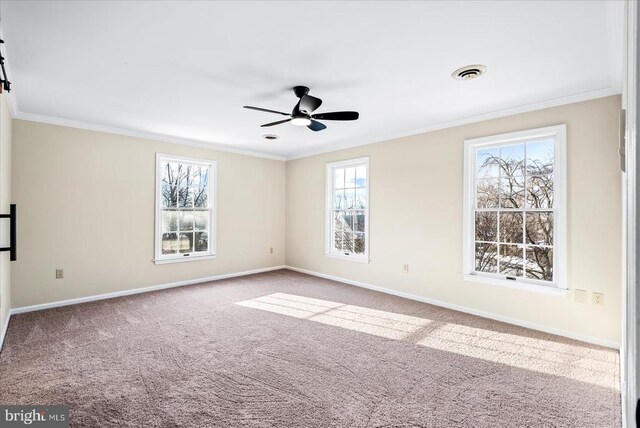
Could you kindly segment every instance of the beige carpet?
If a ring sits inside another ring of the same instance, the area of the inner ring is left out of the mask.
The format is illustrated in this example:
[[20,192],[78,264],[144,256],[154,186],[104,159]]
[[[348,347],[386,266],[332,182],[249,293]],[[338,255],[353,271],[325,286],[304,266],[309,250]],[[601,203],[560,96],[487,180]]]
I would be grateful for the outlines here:
[[620,427],[618,352],[289,271],[274,272],[13,316],[0,358],[0,404],[70,404],[73,427],[594,427]]

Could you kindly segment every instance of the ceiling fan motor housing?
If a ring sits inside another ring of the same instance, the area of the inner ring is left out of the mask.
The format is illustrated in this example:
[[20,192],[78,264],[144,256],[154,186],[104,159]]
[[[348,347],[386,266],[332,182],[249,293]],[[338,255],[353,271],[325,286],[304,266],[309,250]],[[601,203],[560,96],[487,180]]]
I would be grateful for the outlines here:
[[304,86],[295,86],[293,89],[295,94],[298,98],[302,98],[303,96],[308,95],[310,89],[308,87]]

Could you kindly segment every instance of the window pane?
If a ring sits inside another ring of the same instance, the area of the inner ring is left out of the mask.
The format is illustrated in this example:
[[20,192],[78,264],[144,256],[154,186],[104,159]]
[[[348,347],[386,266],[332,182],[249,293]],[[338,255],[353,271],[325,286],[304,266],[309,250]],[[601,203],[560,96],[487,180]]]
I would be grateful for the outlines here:
[[493,242],[497,241],[497,212],[476,212],[475,219],[475,235],[477,241],[486,241]]
[[171,162],[170,165],[171,170],[170,172],[173,182],[177,184],[179,186],[183,180],[184,179],[185,169],[183,165],[179,163],[175,162]]
[[553,172],[554,148],[554,142],[553,138],[548,140],[535,141],[528,143],[526,147],[527,153],[527,174],[534,174],[538,175],[543,174],[549,174]]
[[343,227],[345,231],[350,231],[350,232],[354,230],[354,221],[355,217],[353,211],[346,211],[343,215],[342,219],[343,221]]
[[177,185],[179,179],[178,164],[169,162],[163,162],[162,165],[162,182],[168,184]]
[[527,207],[532,208],[553,208],[554,196],[553,179],[553,175],[545,175],[541,176],[533,176],[527,177],[527,190],[526,194],[527,202]]
[[345,173],[345,188],[354,188],[356,184],[356,168],[354,167],[349,167],[344,169]]
[[165,232],[177,231],[178,222],[177,215],[177,211],[167,210],[162,210],[162,231]]
[[186,165],[185,183],[184,183],[186,187],[190,187],[193,193],[195,190],[199,186],[200,166],[190,165]]
[[179,233],[178,248],[179,253],[188,253],[193,252],[193,247],[194,233]]
[[361,188],[356,190],[356,199],[355,208],[366,208],[367,206],[367,190],[363,188]]
[[501,208],[520,208],[524,206],[524,177],[508,176],[503,176],[500,181],[500,204]]
[[526,276],[529,278],[547,281],[553,281],[553,249],[546,247],[528,247],[526,250]]
[[194,220],[194,212],[192,211],[180,211],[179,216],[180,221],[179,225],[180,231],[191,231],[193,230]]
[[192,171],[194,167],[189,165],[183,164],[179,164],[178,167],[179,175],[178,198],[178,207],[193,207],[193,191],[190,190],[190,186],[193,180]]
[[331,227],[331,230],[333,234],[333,246],[332,251],[341,252],[342,248],[342,228],[341,224],[342,212],[338,211],[332,211],[333,219],[333,223]]
[[196,232],[195,235],[195,251],[197,252],[208,251],[208,233],[206,232]]
[[193,206],[193,193],[190,188],[179,187],[179,192],[178,199],[179,207],[182,208],[192,208]]
[[162,236],[162,254],[175,254],[178,248],[177,233],[163,233]]
[[346,207],[345,199],[344,194],[344,190],[340,189],[334,191],[334,208],[337,209],[342,209]]
[[357,254],[364,254],[365,252],[365,237],[364,233],[355,233],[354,236],[354,253]]
[[499,148],[491,148],[487,149],[481,149],[476,152],[476,176],[479,178],[488,178],[492,177],[496,178],[499,177],[500,165],[499,152]]
[[336,230],[335,232],[334,230],[334,243],[333,248],[335,252],[342,253],[343,240],[343,236],[342,231],[340,231]]
[[523,214],[520,212],[500,212],[500,242],[515,243],[523,243]]
[[202,208],[206,208],[208,203],[208,174],[209,168],[201,167],[200,170],[200,174],[198,182],[198,186],[194,194],[194,203],[195,207]]
[[341,223],[341,212],[334,212],[334,217],[333,232],[334,236],[333,243],[333,251],[340,253],[342,252],[343,240],[343,228],[340,223]]
[[475,243],[475,270],[479,272],[497,273],[497,246],[493,244]]
[[174,184],[163,183],[161,188],[162,196],[162,206],[165,208],[173,208],[177,207],[177,186]]
[[355,199],[356,193],[355,189],[345,189],[345,208],[349,208],[350,209],[354,208]]
[[527,243],[541,245],[553,245],[553,212],[526,212],[526,227]]
[[524,175],[524,151],[525,147],[524,144],[517,144],[500,147],[500,166],[502,170],[502,176],[520,176]]
[[361,165],[356,168],[356,186],[359,187],[365,187],[367,186],[366,167],[365,165]]
[[354,237],[352,232],[350,231],[346,231],[346,229],[344,233],[343,231],[343,248],[342,252],[345,254],[350,254],[354,252],[353,247],[354,249]]
[[343,188],[344,188],[344,168],[336,168],[332,171],[334,171],[334,188],[338,189]]
[[481,179],[477,181],[477,208],[497,208],[498,206],[499,196],[498,179]]
[[209,211],[195,211],[194,216],[195,226],[195,230],[199,230],[204,231],[208,230],[208,225],[210,213]]
[[200,167],[195,165],[187,164],[181,164],[182,168],[184,169],[183,180],[180,184],[180,186],[185,187],[193,187],[198,185],[194,181],[199,175]]
[[523,268],[523,249],[516,245],[509,245],[501,244],[500,249],[499,270],[501,274],[509,276],[522,276]]
[[194,202],[194,206],[198,208],[206,208],[208,199],[207,191],[206,187],[204,188],[190,188],[192,194],[191,198],[192,198]]
[[365,232],[365,211],[354,211],[354,226],[353,230],[357,232]]
[[[353,215],[344,211],[337,211],[334,216],[335,221],[334,226],[336,242],[335,249],[342,253],[346,252],[351,253],[353,250],[353,236],[352,231]],[[341,246],[337,245],[339,241]]]

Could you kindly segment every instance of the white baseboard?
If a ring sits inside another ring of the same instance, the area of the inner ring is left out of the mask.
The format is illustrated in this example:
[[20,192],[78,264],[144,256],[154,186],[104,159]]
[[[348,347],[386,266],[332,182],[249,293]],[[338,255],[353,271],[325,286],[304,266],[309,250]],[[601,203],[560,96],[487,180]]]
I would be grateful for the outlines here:
[[620,350],[620,344],[612,341],[592,336],[584,335],[564,330],[511,317],[499,315],[463,306],[421,296],[348,279],[325,274],[291,266],[286,266],[286,269],[363,288],[372,290],[408,299],[413,300],[470,314],[531,329],[593,344]]
[[10,310],[7,314],[6,319],[2,328],[2,331],[0,331],[0,352],[1,352],[8,328],[9,323],[11,314]]
[[10,315],[42,310],[52,308],[77,304],[119,297],[172,288],[231,278],[272,271],[286,268],[286,266],[276,266],[272,267],[257,269],[248,271],[238,272],[194,279],[146,287],[126,290],[60,301],[15,308],[11,309]]
[[283,266],[285,265],[206,277],[146,287],[59,301],[11,309],[0,335],[0,351],[8,328],[9,319],[11,315],[95,301],[143,293],[159,290],[243,276],[282,269],[286,269],[355,286],[446,308],[523,327],[606,347],[620,349],[620,345],[615,342],[591,336],[579,334],[572,332],[514,318],[500,315],[442,301],[366,283],[325,274],[291,266]]

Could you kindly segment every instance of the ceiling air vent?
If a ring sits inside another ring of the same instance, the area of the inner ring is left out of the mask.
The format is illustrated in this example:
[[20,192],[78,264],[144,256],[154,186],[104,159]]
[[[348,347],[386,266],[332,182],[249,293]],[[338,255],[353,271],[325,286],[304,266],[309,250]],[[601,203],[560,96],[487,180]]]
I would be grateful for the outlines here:
[[477,65],[470,65],[460,68],[456,70],[452,73],[452,78],[459,80],[469,80],[474,79],[486,73],[487,68],[483,65],[475,64]]

